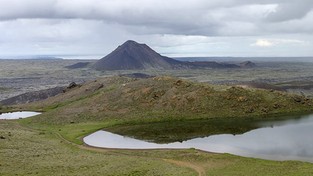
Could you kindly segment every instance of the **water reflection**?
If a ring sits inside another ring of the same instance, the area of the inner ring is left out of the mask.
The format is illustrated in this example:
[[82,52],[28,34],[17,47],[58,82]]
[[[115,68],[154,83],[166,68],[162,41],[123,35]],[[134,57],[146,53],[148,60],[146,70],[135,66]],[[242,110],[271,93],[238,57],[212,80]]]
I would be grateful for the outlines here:
[[276,122],[262,124],[270,127],[264,127],[249,131],[243,134],[235,135],[227,134],[213,135],[208,137],[196,138],[180,142],[176,142],[165,144],[159,144],[151,142],[148,142],[119,135],[104,131],[99,131],[84,138],[84,142],[89,145],[99,147],[112,148],[135,149],[169,148],[194,148],[206,151],[222,153],[229,153],[242,156],[276,160],[300,160],[313,162],[313,139],[311,135],[313,132],[313,115],[299,119]]
[[37,112],[25,111],[19,111],[21,112],[16,112],[4,113],[0,114],[0,119],[11,119],[9,120],[16,119],[25,118],[30,117],[41,114],[42,113]]

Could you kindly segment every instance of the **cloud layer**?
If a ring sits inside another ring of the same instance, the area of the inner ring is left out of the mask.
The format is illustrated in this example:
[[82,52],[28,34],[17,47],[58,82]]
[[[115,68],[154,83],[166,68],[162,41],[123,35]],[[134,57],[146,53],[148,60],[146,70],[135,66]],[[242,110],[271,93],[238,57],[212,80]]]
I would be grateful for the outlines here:
[[[0,30],[1,34],[0,41],[0,48],[8,52],[16,52],[12,48],[21,45],[27,51],[18,50],[22,53],[36,51],[40,53],[73,53],[77,50],[86,53],[106,53],[120,43],[128,39],[134,39],[150,44],[163,50],[166,46],[176,50],[182,45],[187,46],[194,45],[193,51],[199,45],[205,44],[209,47],[213,43],[219,43],[221,47],[234,45],[238,39],[245,38],[247,50],[253,50],[253,46],[267,46],[268,48],[273,46],[295,44],[291,42],[271,42],[261,38],[278,38],[282,40],[299,40],[299,48],[305,41],[310,46],[313,30],[313,4],[311,0],[212,0],[169,0],[165,1],[153,0],[63,0],[47,0],[43,1],[33,0],[0,0]],[[308,55],[313,54],[305,52],[298,55]]]

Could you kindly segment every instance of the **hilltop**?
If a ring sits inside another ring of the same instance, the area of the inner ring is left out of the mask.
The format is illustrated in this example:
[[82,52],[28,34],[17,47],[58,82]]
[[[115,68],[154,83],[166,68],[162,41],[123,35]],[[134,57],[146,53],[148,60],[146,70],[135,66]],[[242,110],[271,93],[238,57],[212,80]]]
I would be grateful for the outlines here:
[[295,112],[311,111],[313,103],[311,99],[301,96],[278,91],[249,88],[245,88],[238,86],[218,86],[184,80],[172,77],[157,77],[142,79],[123,77],[110,77],[100,79],[86,83],[71,89],[54,97],[51,97],[46,100],[24,105],[23,107],[27,109],[40,109],[48,112],[41,116],[32,120],[59,124],[73,122],[96,121],[112,118],[126,120],[141,119],[149,121],[152,120],[178,119],[182,118],[187,119],[212,118],[227,117],[244,117],[265,116]]

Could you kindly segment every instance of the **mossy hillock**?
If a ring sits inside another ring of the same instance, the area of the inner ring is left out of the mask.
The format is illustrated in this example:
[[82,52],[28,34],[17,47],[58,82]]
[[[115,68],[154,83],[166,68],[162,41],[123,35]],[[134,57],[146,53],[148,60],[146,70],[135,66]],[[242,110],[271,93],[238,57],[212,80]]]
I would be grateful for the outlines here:
[[251,117],[260,116],[265,117],[277,114],[298,113],[304,112],[312,110],[313,101],[305,96],[301,96],[278,91],[250,88],[246,88],[238,86],[222,86],[212,85],[205,83],[194,82],[173,77],[166,76],[143,79],[130,78],[117,76],[100,79],[83,84],[57,96],[50,98],[46,100],[22,106],[23,108],[45,110],[47,115],[42,115],[38,120],[49,116],[50,119],[44,119],[56,123],[62,123],[88,121],[100,121],[108,118],[123,119],[129,120],[134,119],[156,120],[185,119],[220,118],[218,117]]

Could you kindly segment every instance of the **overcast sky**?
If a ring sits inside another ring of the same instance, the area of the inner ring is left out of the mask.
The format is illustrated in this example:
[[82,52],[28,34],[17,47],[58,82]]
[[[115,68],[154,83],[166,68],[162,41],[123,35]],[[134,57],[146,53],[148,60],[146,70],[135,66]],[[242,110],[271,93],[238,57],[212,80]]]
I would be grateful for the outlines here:
[[165,0],[51,0],[0,0],[0,55],[64,55],[68,54],[79,55],[105,55],[127,40],[135,40],[141,43],[146,43],[159,53],[168,56],[313,56],[313,0]]

